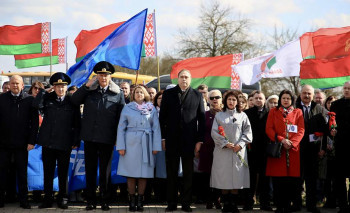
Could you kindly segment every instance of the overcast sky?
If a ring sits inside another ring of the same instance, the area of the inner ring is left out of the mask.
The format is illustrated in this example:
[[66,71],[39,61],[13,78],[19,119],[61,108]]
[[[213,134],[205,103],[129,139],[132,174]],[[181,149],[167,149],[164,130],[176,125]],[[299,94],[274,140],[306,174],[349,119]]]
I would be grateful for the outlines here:
[[[51,22],[52,34],[52,38],[62,38],[68,36],[68,63],[70,67],[75,63],[76,49],[74,44],[74,40],[81,30],[90,30],[99,28],[109,24],[126,20],[146,8],[149,8],[149,13],[156,10],[156,16],[158,51],[161,56],[164,52],[173,53],[176,46],[176,36],[179,29],[183,29],[194,30],[199,23],[200,7],[201,3],[208,3],[209,0],[122,0],[0,0],[0,26],[7,25],[13,25],[17,26],[33,24],[43,22]],[[252,37],[259,35],[267,35],[273,32],[274,26],[293,29],[297,29],[300,34],[311,30],[323,27],[339,27],[350,26],[350,0],[252,0],[245,0],[241,1],[233,0],[219,0],[223,5],[233,7],[235,13],[252,20],[253,24],[251,31]],[[45,66],[23,69],[17,69],[14,65],[14,60],[13,56],[6,56],[0,55],[0,71],[49,71],[49,66]],[[53,70],[65,72],[65,65],[53,65]]]

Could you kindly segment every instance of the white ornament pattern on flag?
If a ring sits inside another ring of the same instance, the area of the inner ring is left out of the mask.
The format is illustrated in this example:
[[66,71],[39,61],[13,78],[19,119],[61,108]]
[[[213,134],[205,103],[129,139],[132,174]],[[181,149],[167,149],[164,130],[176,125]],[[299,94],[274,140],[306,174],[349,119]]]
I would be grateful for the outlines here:
[[66,39],[64,38],[60,39],[58,39],[58,62],[59,64],[66,63],[66,55],[65,57],[66,51],[65,52]]
[[237,54],[233,54],[233,59],[231,67],[232,72],[231,73],[231,89],[237,89],[237,90],[241,89],[240,86],[240,80],[239,76],[234,70],[234,66],[241,62],[242,61],[244,56],[243,53],[239,53]]
[[145,51],[146,57],[153,56],[155,56],[156,55],[155,46],[154,26],[153,21],[153,14],[149,14],[147,17],[145,30],[144,39]]
[[46,23],[42,23],[41,32],[41,41],[42,49],[42,53],[50,53],[50,40],[51,42],[50,33],[50,22],[44,22]]

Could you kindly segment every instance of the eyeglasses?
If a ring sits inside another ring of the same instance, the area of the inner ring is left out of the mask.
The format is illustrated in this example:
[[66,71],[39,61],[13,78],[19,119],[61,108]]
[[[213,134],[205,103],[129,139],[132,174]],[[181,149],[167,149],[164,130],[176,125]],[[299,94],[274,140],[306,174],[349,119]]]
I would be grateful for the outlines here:
[[214,96],[209,98],[211,99],[209,100],[220,99],[222,98],[219,96]]

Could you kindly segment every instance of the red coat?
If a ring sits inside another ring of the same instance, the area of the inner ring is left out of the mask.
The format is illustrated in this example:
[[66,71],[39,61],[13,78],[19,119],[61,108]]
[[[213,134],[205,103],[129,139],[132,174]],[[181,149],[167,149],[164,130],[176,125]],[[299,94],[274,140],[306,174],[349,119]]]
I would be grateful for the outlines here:
[[[292,142],[292,147],[289,151],[290,164],[287,168],[286,159],[286,150],[282,145],[281,158],[274,158],[268,157],[267,161],[266,172],[266,176],[275,176],[280,177],[284,176],[295,177],[300,177],[300,155],[299,144],[303,137],[304,133],[304,121],[303,114],[301,109],[295,109],[287,115],[288,124],[297,125],[297,133],[289,132],[289,138]],[[279,142],[286,138],[286,132],[285,117],[284,119],[281,110],[271,109],[269,113],[266,125],[266,133],[269,138],[274,141],[275,139],[275,134],[277,134],[277,138]]]

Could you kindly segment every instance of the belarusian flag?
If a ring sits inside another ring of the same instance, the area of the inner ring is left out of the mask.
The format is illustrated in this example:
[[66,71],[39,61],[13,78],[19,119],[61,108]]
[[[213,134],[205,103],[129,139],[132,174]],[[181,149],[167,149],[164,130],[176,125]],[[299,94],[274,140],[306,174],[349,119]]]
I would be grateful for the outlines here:
[[340,57],[342,56],[349,55],[350,42],[349,38],[350,34],[350,26],[346,27],[340,28],[322,28],[314,32],[308,32],[304,34],[300,38],[300,42],[302,53],[303,59],[311,59],[316,58],[316,59]]
[[299,76],[300,68],[300,63],[302,59],[300,47],[300,43],[299,39],[294,41],[293,41],[286,44],[278,50],[270,54],[265,55],[240,62],[238,65],[234,66],[234,71],[239,74],[241,82],[247,85],[251,85],[257,82],[262,78],[274,78],[295,76]]
[[[40,66],[50,65],[50,53],[40,53],[36,54],[15,55],[15,66],[18,68],[24,68]],[[61,38],[63,39],[53,39],[52,42],[52,55],[51,64],[57,64],[66,63],[66,38]]]
[[232,70],[231,67],[233,59],[233,55],[223,55],[225,56],[207,57],[202,57],[186,59],[181,61],[177,63],[172,66],[172,70],[170,74],[171,79],[174,84],[178,84],[178,74],[181,70],[186,69],[190,71],[192,77],[191,86],[196,89],[200,84],[205,84],[211,88],[217,88],[230,89],[231,85],[231,74]]
[[345,57],[329,59],[312,59],[304,60],[301,64],[300,76],[300,80],[302,85],[307,84],[311,85],[316,88],[327,88],[341,86],[346,82],[350,80],[350,56],[345,56]]
[[109,25],[103,27],[98,29],[87,31],[89,30],[82,30],[76,38],[74,42],[75,45],[77,49],[76,59],[76,63],[77,62],[81,61],[84,57],[86,55],[94,49],[106,38],[113,32],[121,25],[125,22],[118,22],[120,23],[116,23]]
[[142,52],[142,56],[145,57],[157,56],[157,51],[156,34],[155,15],[155,13],[151,13],[153,14],[148,14],[146,22],[145,32],[144,39],[144,44]]
[[33,25],[19,26],[15,26],[7,25],[0,27],[0,55],[28,54],[39,53],[46,53],[50,52],[50,30],[51,26],[49,21],[44,23],[40,23]]

